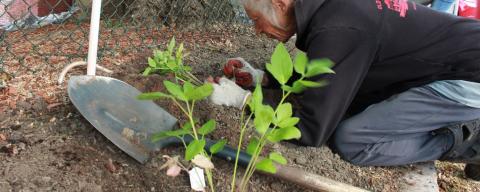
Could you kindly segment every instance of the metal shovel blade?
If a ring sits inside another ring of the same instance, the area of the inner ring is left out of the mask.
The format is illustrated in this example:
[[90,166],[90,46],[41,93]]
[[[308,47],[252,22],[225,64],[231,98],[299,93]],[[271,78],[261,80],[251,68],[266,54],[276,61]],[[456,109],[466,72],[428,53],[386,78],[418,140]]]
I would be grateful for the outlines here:
[[108,77],[98,76],[74,76],[70,78],[68,85],[68,94],[73,104],[86,119],[101,133],[118,147],[139,162],[144,163],[149,159],[150,153],[159,149],[163,146],[170,144],[168,139],[154,143],[150,142],[152,134],[173,129],[178,120],[160,107],[151,101],[142,101],[135,98],[142,93],[135,88],[122,81]]

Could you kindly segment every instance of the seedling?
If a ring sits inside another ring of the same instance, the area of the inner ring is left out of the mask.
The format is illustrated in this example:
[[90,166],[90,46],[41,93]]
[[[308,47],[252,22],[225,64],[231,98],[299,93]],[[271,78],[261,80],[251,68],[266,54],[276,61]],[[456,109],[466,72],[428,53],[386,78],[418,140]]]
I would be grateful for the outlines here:
[[[251,113],[244,121],[244,112],[245,108],[242,110],[240,139],[237,148],[237,154],[231,187],[231,192],[235,191],[235,178],[238,165],[238,155],[241,149],[242,142],[245,131],[248,127],[253,115],[253,126],[255,129],[256,135],[250,139],[246,151],[252,157],[242,178],[239,190],[246,191],[247,184],[256,169],[271,173],[276,173],[275,163],[286,164],[287,160],[279,153],[271,150],[266,157],[260,156],[264,150],[264,146],[269,143],[275,143],[286,140],[297,139],[301,138],[301,132],[295,125],[299,122],[299,118],[293,116],[292,105],[284,100],[292,93],[300,93],[309,88],[317,88],[326,85],[326,81],[311,81],[305,79],[322,74],[330,73],[334,73],[332,69],[333,63],[327,59],[309,61],[305,53],[297,53],[294,64],[287,50],[281,42],[276,48],[272,55],[270,63],[266,64],[267,69],[280,84],[282,88],[282,98],[276,109],[268,105],[263,105],[263,97],[261,85],[257,85],[248,103]],[[292,85],[287,85],[293,74],[294,69],[300,76]]]
[[192,84],[197,85],[202,85],[203,83],[191,73],[191,67],[184,65],[183,60],[185,56],[183,52],[184,50],[184,46],[182,42],[175,51],[176,42],[174,36],[169,43],[166,50],[163,51],[159,50],[154,50],[154,56],[148,58],[148,67],[144,70],[143,75],[147,76],[154,73],[163,74],[170,74],[168,73],[174,74],[177,81],[194,83]]
[[[194,164],[206,170],[207,178],[212,192],[214,189],[212,171],[214,167],[211,161],[212,155],[222,150],[227,141],[222,140],[213,145],[209,148],[210,154],[204,149],[206,142],[205,135],[207,135],[214,131],[216,127],[216,121],[212,119],[200,126],[198,124],[193,115],[196,102],[204,99],[211,95],[213,88],[211,84],[207,83],[200,86],[196,86],[186,80],[182,85],[168,81],[164,81],[163,83],[169,93],[159,92],[143,93],[137,98],[144,100],[169,99],[187,116],[188,120],[180,129],[158,133],[152,136],[152,141],[155,142],[167,137],[176,137],[182,140],[185,148],[186,148],[184,157],[186,161],[190,161]],[[194,139],[187,145],[184,139],[187,134]]]
[[[152,141],[156,142],[166,137],[176,137],[182,140],[185,150],[184,158],[197,166],[206,169],[207,179],[212,192],[214,192],[213,178],[212,173],[214,166],[211,161],[212,155],[221,151],[227,142],[224,140],[219,141],[209,148],[210,154],[205,149],[206,141],[205,136],[214,131],[216,127],[216,121],[212,119],[200,126],[193,116],[193,112],[195,108],[195,103],[210,96],[213,90],[213,86],[209,83],[204,83],[198,80],[191,72],[191,67],[183,65],[183,43],[177,48],[175,56],[173,56],[175,45],[175,40],[173,37],[165,51],[154,51],[154,58],[148,58],[149,65],[144,72],[145,76],[153,73],[166,74],[173,74],[177,82],[165,81],[163,83],[168,92],[154,92],[141,94],[138,98],[144,100],[170,99],[186,116],[188,121],[182,125],[180,129],[158,133],[152,136]],[[187,144],[184,140],[186,136],[194,139]],[[175,166],[171,166],[174,171],[180,170]]]

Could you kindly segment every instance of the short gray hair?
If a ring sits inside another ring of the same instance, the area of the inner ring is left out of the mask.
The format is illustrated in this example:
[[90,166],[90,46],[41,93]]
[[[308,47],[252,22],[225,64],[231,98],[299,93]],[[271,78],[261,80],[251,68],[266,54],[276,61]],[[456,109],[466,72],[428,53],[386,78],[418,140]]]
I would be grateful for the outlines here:
[[249,9],[260,13],[265,17],[274,25],[277,27],[281,27],[279,24],[278,19],[272,4],[272,0],[241,0],[240,2],[242,3],[244,7]]

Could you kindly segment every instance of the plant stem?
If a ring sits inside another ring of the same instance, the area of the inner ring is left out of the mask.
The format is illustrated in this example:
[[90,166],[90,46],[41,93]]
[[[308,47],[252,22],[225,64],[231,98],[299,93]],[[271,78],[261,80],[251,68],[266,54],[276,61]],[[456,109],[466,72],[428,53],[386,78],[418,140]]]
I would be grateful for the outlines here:
[[243,137],[247,126],[253,115],[253,113],[251,113],[245,122],[245,124],[243,120],[244,116],[245,109],[246,107],[245,105],[242,109],[241,118],[241,129],[239,141],[238,143],[236,155],[234,168],[232,181],[231,186],[231,192],[233,192],[235,191],[236,173],[238,166],[238,162],[239,156],[241,149]]
[[[248,174],[247,177],[246,181],[250,180],[250,179],[253,175],[254,171],[255,173],[256,167],[256,166],[258,158],[259,157],[262,150],[266,143],[266,137],[262,138],[259,142],[259,146],[260,145],[258,149],[259,149],[255,155],[255,159],[252,160],[253,163],[251,169],[250,169]],[[246,186],[245,187],[246,189]]]
[[191,73],[189,72],[185,72],[186,75],[189,76],[192,81],[192,82],[197,83],[197,86],[202,84],[202,82],[195,76]]
[[192,128],[194,135],[195,139],[198,140],[198,136],[196,130],[195,123],[193,119],[193,109],[195,101],[192,101],[192,107],[191,109],[188,101],[186,101],[187,109],[188,111],[188,115],[187,115],[192,126]]
[[[263,133],[255,150],[253,154],[252,153],[252,158],[249,163],[242,179],[241,186],[241,191],[245,191],[246,189],[248,180],[250,179],[254,172],[256,168],[256,164],[261,152],[266,143],[266,136],[271,132],[268,130],[264,133]],[[285,100],[291,93],[291,91],[286,92],[282,89],[282,98],[278,105],[279,105],[283,104]],[[278,106],[275,110],[275,114],[276,114],[278,110]],[[270,130],[273,130],[277,127],[275,126]]]
[[249,163],[242,179],[241,190],[241,191],[245,191],[249,180],[256,168],[256,163],[264,145],[266,138],[267,132],[265,132],[261,137],[253,154],[252,153],[252,158]]
[[182,137],[178,137],[182,142],[186,150],[187,146],[183,138]]
[[174,98],[172,98],[172,99],[177,106],[181,109],[184,114],[188,116],[189,114],[183,107],[179,102],[178,104],[178,101]]
[[216,192],[215,191],[213,183],[213,175],[210,169],[206,169],[206,173],[208,182],[211,190],[212,192]]

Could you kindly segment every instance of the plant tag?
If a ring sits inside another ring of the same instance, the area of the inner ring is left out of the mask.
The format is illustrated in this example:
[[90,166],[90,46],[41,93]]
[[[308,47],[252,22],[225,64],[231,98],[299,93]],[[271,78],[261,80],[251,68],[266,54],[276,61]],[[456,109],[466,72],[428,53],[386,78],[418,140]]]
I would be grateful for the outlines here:
[[189,171],[189,175],[191,187],[194,191],[205,191],[206,184],[205,183],[204,170],[200,168],[196,167],[194,167]]

